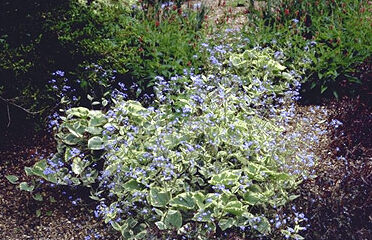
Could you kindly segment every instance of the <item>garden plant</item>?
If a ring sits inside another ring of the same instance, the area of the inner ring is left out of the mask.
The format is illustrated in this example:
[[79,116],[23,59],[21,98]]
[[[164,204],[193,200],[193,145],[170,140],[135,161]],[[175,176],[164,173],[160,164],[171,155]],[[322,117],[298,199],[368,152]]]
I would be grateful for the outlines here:
[[[0,73],[3,79],[0,83],[0,101],[5,107],[3,122],[10,126],[15,108],[34,118],[34,126],[45,128],[55,139],[55,148],[51,155],[33,153],[33,164],[24,166],[24,178],[8,172],[6,179],[20,190],[29,192],[35,202],[48,202],[52,199],[45,190],[46,185],[74,194],[84,193],[78,198],[69,197],[73,205],[93,202],[92,216],[118,232],[117,239],[330,239],[343,235],[349,239],[369,239],[368,204],[363,205],[364,213],[356,216],[360,210],[350,199],[360,198],[370,202],[366,195],[370,181],[366,173],[370,167],[367,160],[371,150],[368,141],[370,130],[358,142],[357,168],[353,164],[352,139],[341,149],[323,141],[334,137],[334,145],[347,138],[342,131],[345,125],[337,119],[323,117],[336,115],[319,106],[303,107],[300,103],[328,97],[342,98],[346,94],[357,94],[364,79],[356,74],[359,65],[368,62],[372,51],[371,10],[369,1],[348,0],[340,2],[333,0],[220,1],[214,6],[226,12],[212,19],[213,11],[208,1],[164,1],[158,0],[94,1],[66,0],[54,5],[49,0],[35,1],[29,3],[32,7],[17,28],[18,34],[5,24],[0,24]],[[324,202],[343,202],[343,212],[333,216],[343,230],[334,230],[335,221],[315,219],[333,206],[324,206]],[[18,1],[6,2],[0,12],[5,16],[14,17],[22,7]],[[341,186],[325,200],[313,198],[322,191],[312,187],[320,181],[322,190],[334,185]],[[331,156],[338,161],[333,171],[347,172],[347,178],[329,174]],[[246,19],[243,25],[234,25],[233,20],[239,17]],[[358,190],[349,192],[349,181],[358,184]],[[371,106],[366,106],[364,123],[370,124],[368,114]],[[100,239],[99,235],[88,235],[84,239]],[[325,155],[320,149],[336,147]],[[358,174],[363,177],[361,181],[351,179]],[[320,227],[323,220],[330,230]],[[231,17],[233,7],[240,11]],[[37,218],[45,214],[37,210]],[[30,31],[30,24],[38,27]]]

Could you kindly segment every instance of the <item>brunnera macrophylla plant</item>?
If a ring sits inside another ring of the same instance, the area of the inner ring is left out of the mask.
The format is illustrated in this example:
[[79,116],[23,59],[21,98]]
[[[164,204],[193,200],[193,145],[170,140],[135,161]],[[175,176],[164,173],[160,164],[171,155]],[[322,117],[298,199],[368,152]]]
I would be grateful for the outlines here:
[[[277,98],[270,89],[264,88],[259,91],[252,91],[253,86],[259,88],[265,81],[261,73],[244,72],[245,79],[233,74],[226,73],[220,76],[205,76],[190,74],[183,77],[176,77],[167,82],[161,77],[157,78],[157,107],[143,107],[138,101],[126,101],[119,95],[113,100],[114,105],[106,112],[79,107],[67,110],[56,136],[58,144],[57,153],[50,159],[41,160],[32,167],[25,168],[28,175],[35,175],[57,184],[77,186],[81,185],[91,188],[91,197],[99,202],[95,212],[96,217],[101,217],[115,229],[121,232],[125,239],[139,239],[147,237],[151,228],[156,227],[165,234],[170,233],[186,236],[193,228],[195,232],[191,239],[206,239],[219,231],[223,231],[233,228],[239,228],[248,236],[269,236],[278,230],[289,237],[300,239],[299,232],[303,229],[300,225],[304,218],[297,218],[291,231],[287,231],[289,225],[275,222],[276,210],[297,197],[292,192],[300,182],[303,172],[295,170],[296,150],[289,148],[284,131],[276,122],[282,120],[286,115],[275,116],[262,114],[260,101],[267,101],[267,98]],[[274,60],[268,62],[275,71],[270,72],[283,76],[285,68]],[[256,81],[249,81],[247,76],[256,77]],[[286,168],[287,164],[292,164],[293,168]],[[232,65],[237,65],[232,59]]]

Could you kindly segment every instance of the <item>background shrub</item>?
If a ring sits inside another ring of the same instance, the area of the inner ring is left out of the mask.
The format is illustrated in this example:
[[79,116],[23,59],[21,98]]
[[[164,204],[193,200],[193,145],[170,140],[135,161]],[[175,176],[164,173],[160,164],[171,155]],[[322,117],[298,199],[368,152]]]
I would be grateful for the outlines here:
[[[119,81],[125,84],[126,90],[133,86],[142,90],[137,93],[152,93],[148,89],[153,84],[155,75],[162,75],[166,77],[176,74],[181,74],[185,68],[189,68],[192,64],[198,72],[203,63],[197,41],[203,38],[203,34],[199,31],[200,19],[200,13],[191,10],[159,6],[156,13],[158,18],[149,18],[139,7],[131,9],[128,3],[102,2],[95,2],[88,4],[77,1],[65,1],[55,5],[47,1],[35,1],[30,3],[31,7],[26,10],[21,2],[3,3],[5,15],[9,19],[16,17],[19,12],[30,17],[21,18],[21,22],[14,21],[14,27],[3,25],[0,29],[1,40],[0,45],[2,58],[7,60],[1,63],[1,71],[2,81],[0,91],[3,98],[2,104],[10,103],[16,104],[35,112],[46,110],[46,114],[58,107],[62,95],[71,102],[80,101],[81,105],[88,106],[87,93],[99,100],[114,89],[119,87],[115,84]],[[63,73],[62,80],[55,79],[57,71]],[[63,91],[64,85],[68,85],[73,91]],[[38,5],[45,5],[44,9]],[[1,22],[12,22],[7,20]]]
[[298,1],[286,0],[284,1],[269,1],[258,9],[251,6],[248,15],[252,25],[247,28],[246,35],[250,40],[250,46],[257,44],[275,47],[276,45],[285,50],[285,55],[289,57],[289,61],[297,64],[308,63],[306,73],[307,89],[315,89],[320,93],[332,93],[337,97],[340,90],[340,83],[345,80],[349,82],[358,82],[358,80],[350,75],[354,70],[356,66],[366,60],[371,54],[372,50],[370,25],[371,13],[368,9],[368,2],[356,0],[341,1]]

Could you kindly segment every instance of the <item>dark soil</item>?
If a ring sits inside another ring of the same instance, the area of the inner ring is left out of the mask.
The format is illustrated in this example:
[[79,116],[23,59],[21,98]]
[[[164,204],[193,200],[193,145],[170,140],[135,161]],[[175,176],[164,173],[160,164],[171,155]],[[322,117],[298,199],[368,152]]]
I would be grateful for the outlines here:
[[[329,127],[329,140],[318,149],[314,149],[320,157],[316,172],[317,178],[302,184],[301,189],[301,196],[296,203],[303,208],[309,218],[310,224],[309,230],[304,234],[306,239],[320,240],[325,239],[343,239],[368,240],[372,239],[372,73],[371,60],[358,68],[359,76],[363,84],[359,86],[358,91],[354,91],[351,96],[344,95],[340,101],[323,99],[323,104],[329,111],[329,121],[336,119],[343,123],[337,128]],[[344,82],[346,88],[351,86]]]
[[[111,230],[103,223],[93,217],[94,204],[90,201],[78,202],[80,203],[74,206],[73,201],[79,198],[79,193],[69,192],[60,187],[53,187],[44,183],[40,191],[44,198],[44,202],[36,201],[28,192],[20,191],[16,185],[12,185],[5,177],[7,175],[16,175],[20,177],[19,181],[30,181],[29,177],[25,176],[24,170],[24,166],[30,166],[36,161],[35,156],[45,155],[46,156],[53,152],[55,148],[55,142],[48,133],[40,133],[32,135],[26,131],[24,137],[16,136],[23,133],[13,134],[7,134],[1,135],[6,139],[0,148],[0,183],[2,187],[0,189],[0,240],[22,240],[26,239],[45,240],[49,239],[54,240],[64,239],[69,240],[76,239],[80,240],[85,239],[86,236],[90,236],[94,239],[119,239],[118,233]],[[49,198],[50,196],[55,199],[52,203]]]
[[318,150],[321,158],[316,170],[317,179],[302,184],[301,197],[297,200],[297,204],[303,208],[303,210],[309,218],[310,227],[306,234],[306,239],[354,239],[359,240],[363,239],[367,240],[372,239],[372,107],[359,99],[354,99],[344,98],[342,101],[330,103],[327,107],[332,111],[329,119],[338,119],[344,124],[331,132],[331,140],[325,148]]

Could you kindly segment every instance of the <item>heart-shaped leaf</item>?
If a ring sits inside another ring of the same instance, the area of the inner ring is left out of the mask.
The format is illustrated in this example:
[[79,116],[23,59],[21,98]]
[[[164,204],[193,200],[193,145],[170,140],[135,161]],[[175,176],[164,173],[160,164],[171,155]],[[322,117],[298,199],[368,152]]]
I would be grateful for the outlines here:
[[228,203],[227,204],[224,209],[226,212],[239,216],[243,214],[245,210],[243,207],[243,204],[239,201],[232,201]]
[[243,197],[245,201],[246,202],[251,205],[255,205],[260,200],[259,193],[256,193],[254,192],[249,191],[247,192],[243,195]]
[[182,216],[180,212],[176,210],[169,210],[166,215],[164,221],[164,222],[168,229],[176,228],[177,229],[181,228],[182,224]]
[[195,201],[194,201],[191,193],[183,193],[178,195],[169,202],[170,205],[178,209],[186,210],[190,210],[194,208],[195,206]]
[[100,150],[104,149],[104,142],[102,138],[97,136],[95,136],[91,138],[88,141],[88,149],[93,150]]
[[71,163],[71,168],[74,173],[78,175],[80,175],[84,170],[86,166],[85,162],[80,159],[82,158],[76,157],[73,160],[72,165]]
[[20,186],[20,189],[25,191],[32,192],[34,190],[34,186],[32,185],[27,185],[29,184],[25,182],[21,182],[23,183],[20,183],[19,188]]
[[7,175],[6,178],[9,182],[13,184],[17,184],[17,182],[19,178],[17,176],[13,175]]
[[171,197],[170,193],[168,192],[163,191],[158,188],[151,188],[150,191],[150,201],[152,205],[153,206],[158,207],[162,207],[166,206],[169,201]]

